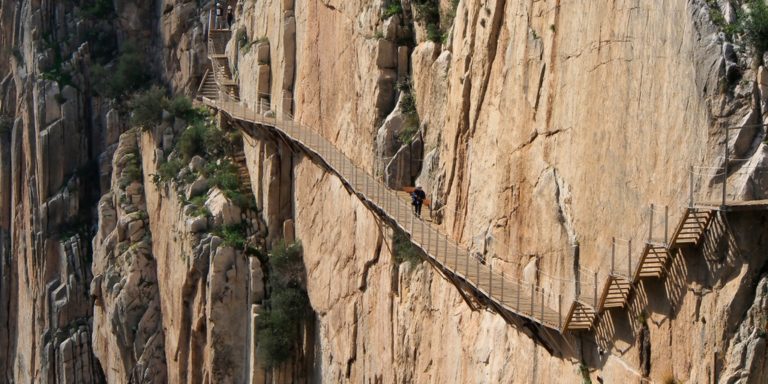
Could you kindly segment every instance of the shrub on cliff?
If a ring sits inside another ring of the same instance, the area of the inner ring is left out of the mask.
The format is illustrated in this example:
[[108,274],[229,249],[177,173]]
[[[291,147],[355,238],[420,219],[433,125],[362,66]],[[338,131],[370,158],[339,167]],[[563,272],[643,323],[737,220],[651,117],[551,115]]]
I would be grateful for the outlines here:
[[270,296],[260,314],[257,330],[257,356],[265,367],[269,368],[279,365],[294,356],[301,344],[301,329],[311,314],[311,310],[307,293],[302,287],[303,276],[305,272],[302,257],[302,248],[299,242],[290,245],[280,242],[275,246],[270,254],[269,261],[270,268],[269,282],[272,289]]
[[135,94],[130,100],[128,104],[131,111],[130,123],[134,126],[140,127],[146,131],[153,128],[162,121],[162,115],[165,96],[164,90],[157,85],[145,91]]
[[748,7],[748,11],[739,17],[739,28],[743,33],[746,42],[755,48],[757,57],[762,58],[763,53],[768,51],[768,5],[762,0],[751,0],[747,2]]
[[395,231],[393,238],[393,255],[397,263],[409,262],[413,264],[419,263],[423,260],[421,255],[421,251],[412,243],[407,235],[401,231]]
[[99,95],[110,98],[121,98],[126,96],[132,92],[145,88],[151,79],[148,63],[144,54],[135,47],[135,44],[129,42],[124,45],[122,53],[118,57],[113,67],[109,69],[99,64],[92,65],[90,75],[94,89]]

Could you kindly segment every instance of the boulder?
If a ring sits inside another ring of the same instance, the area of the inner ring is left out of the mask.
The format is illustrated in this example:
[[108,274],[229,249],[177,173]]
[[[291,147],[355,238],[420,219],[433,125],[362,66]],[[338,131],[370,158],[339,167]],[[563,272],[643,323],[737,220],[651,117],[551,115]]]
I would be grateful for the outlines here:
[[208,179],[200,175],[196,180],[191,183],[186,189],[186,197],[188,200],[201,195],[205,194],[209,188],[209,184]]
[[222,225],[225,226],[237,224],[241,223],[241,209],[226,197],[222,191],[215,187],[211,192],[205,204],[213,216],[214,225],[218,226]]
[[186,220],[186,224],[187,230],[191,233],[197,233],[204,232],[208,227],[207,218],[202,216],[200,217],[196,217],[190,218]]
[[376,101],[375,105],[379,116],[383,119],[393,108],[395,103],[397,72],[393,69],[382,69],[377,80],[376,89]]
[[206,164],[206,160],[201,157],[197,155],[191,158],[189,165],[189,170],[195,172],[199,172],[203,170]]

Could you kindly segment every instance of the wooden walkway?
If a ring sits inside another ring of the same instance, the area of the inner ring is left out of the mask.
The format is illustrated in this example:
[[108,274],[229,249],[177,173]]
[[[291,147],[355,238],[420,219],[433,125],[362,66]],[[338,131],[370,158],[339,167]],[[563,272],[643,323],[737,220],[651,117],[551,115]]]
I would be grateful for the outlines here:
[[[652,241],[651,234],[637,257],[633,258],[631,240],[627,246],[628,253],[617,261],[616,251],[611,253],[610,272],[599,277],[596,272],[589,282],[583,277],[575,284],[582,288],[566,300],[560,292],[549,292],[536,285],[499,273],[473,256],[469,250],[439,231],[437,227],[414,216],[407,193],[386,188],[384,183],[357,166],[329,141],[312,129],[296,122],[290,116],[280,117],[272,111],[263,114],[239,102],[238,87],[232,80],[221,41],[224,31],[212,30],[209,36],[209,54],[214,72],[205,76],[200,88],[206,91],[198,95],[203,103],[242,123],[246,130],[269,129],[276,131],[317,158],[378,215],[410,236],[411,241],[417,246],[442,270],[464,281],[489,300],[504,310],[559,332],[591,330],[602,311],[625,308],[632,292],[641,279],[662,279],[675,248],[698,247],[712,220],[722,206],[706,205],[693,206],[684,210],[674,232],[667,238],[665,221],[664,242]],[[733,203],[733,209],[767,209],[768,201]],[[218,96],[209,89],[212,77],[219,87]]]

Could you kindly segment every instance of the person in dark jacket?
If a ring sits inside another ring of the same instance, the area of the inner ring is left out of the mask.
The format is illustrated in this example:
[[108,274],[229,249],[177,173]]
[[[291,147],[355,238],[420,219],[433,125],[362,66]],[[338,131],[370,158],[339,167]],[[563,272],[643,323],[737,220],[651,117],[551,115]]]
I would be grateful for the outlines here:
[[417,186],[415,190],[411,193],[412,203],[416,216],[420,217],[421,208],[425,199],[426,199],[426,193],[422,190],[421,186]]
[[234,17],[232,7],[230,4],[227,8],[227,12],[226,16],[228,28],[231,30],[232,28],[232,24],[234,20]]

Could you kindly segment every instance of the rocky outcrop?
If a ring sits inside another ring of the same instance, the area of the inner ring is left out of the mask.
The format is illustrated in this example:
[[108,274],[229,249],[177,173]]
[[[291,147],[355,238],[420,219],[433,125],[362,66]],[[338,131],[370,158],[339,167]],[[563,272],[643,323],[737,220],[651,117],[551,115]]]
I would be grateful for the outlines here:
[[94,327],[93,344],[97,357],[106,371],[111,382],[162,382],[168,379],[164,347],[164,337],[155,259],[152,252],[152,235],[148,228],[148,216],[143,189],[143,181],[120,182],[122,175],[127,167],[135,166],[139,152],[137,131],[133,130],[122,135],[113,158],[112,192],[105,194],[99,202],[99,228],[93,243],[94,256],[93,265],[94,277],[91,283],[90,294],[94,301]]

